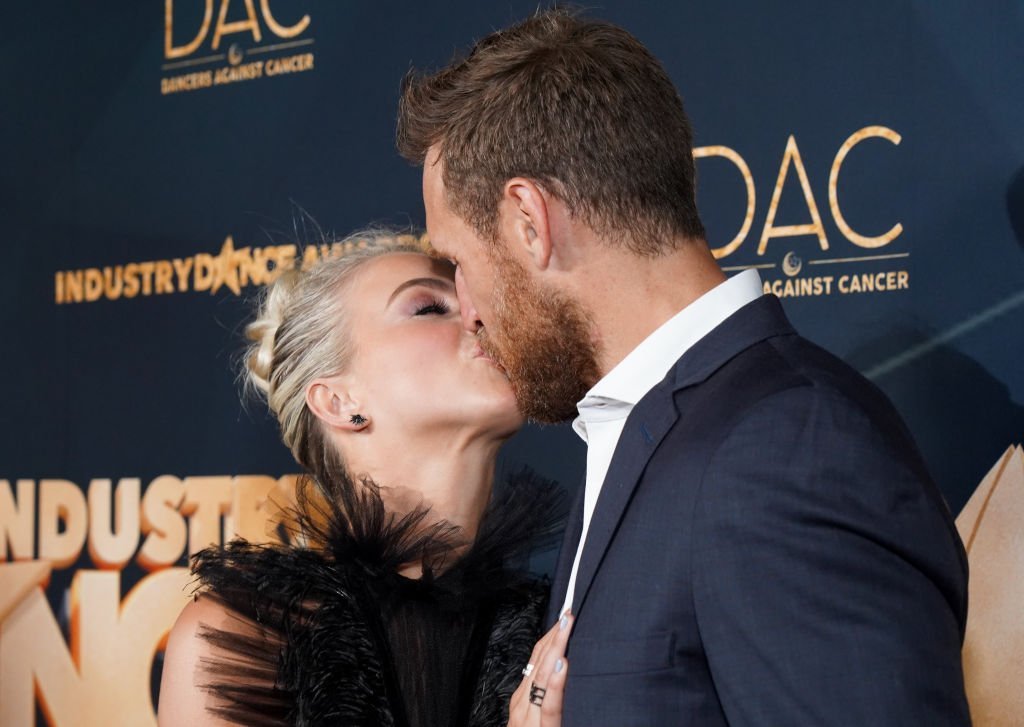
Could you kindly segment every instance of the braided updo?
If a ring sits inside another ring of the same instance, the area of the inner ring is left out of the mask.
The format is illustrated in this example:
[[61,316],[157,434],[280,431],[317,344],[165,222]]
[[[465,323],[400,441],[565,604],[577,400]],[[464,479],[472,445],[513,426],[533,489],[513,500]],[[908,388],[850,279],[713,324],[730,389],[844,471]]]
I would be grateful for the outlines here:
[[285,270],[260,296],[256,318],[244,330],[249,343],[245,355],[245,377],[247,385],[261,394],[278,421],[282,438],[299,464],[316,473],[325,462],[337,460],[337,453],[328,451],[319,422],[306,403],[306,390],[311,381],[344,372],[353,348],[346,334],[346,309],[343,291],[366,262],[382,255],[400,252],[424,252],[414,236],[375,231],[352,235],[331,246],[332,255],[309,266]]

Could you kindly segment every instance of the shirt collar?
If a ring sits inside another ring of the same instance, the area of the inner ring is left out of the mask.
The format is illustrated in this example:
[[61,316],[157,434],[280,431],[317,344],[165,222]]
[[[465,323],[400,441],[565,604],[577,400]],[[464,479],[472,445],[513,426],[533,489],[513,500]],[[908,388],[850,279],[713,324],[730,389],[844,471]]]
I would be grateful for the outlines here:
[[738,310],[764,293],[757,270],[749,269],[729,278],[688,305],[649,335],[593,387],[577,405],[580,416],[573,422],[573,429],[587,442],[585,422],[624,418],[646,393],[659,383],[678,360],[693,345]]

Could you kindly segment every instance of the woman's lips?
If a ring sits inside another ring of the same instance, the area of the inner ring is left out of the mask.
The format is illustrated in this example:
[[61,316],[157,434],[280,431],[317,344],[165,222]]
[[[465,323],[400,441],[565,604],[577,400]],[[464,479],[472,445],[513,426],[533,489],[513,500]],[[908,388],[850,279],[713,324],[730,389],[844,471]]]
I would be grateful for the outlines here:
[[472,358],[478,358],[483,357],[491,360],[490,357],[479,344],[476,344],[472,351]]
[[473,358],[479,358],[483,359],[488,363],[494,366],[503,372],[506,372],[503,366],[492,358],[483,348],[478,345],[474,348]]

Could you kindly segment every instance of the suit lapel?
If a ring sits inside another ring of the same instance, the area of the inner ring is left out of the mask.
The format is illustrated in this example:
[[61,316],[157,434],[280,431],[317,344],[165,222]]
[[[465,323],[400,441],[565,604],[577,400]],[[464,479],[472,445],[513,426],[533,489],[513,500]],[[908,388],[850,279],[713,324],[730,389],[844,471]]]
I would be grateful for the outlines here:
[[678,417],[671,393],[673,381],[666,379],[639,402],[628,417],[618,442],[600,493],[589,528],[577,575],[572,610],[578,616],[596,573],[643,471],[652,454]]
[[[795,333],[785,316],[778,299],[772,295],[765,295],[741,308],[688,350],[680,359],[662,382],[641,399],[628,417],[618,442],[597,502],[580,562],[572,607],[573,613],[578,616],[633,493],[653,453],[678,418],[674,395],[681,389],[701,383],[727,362],[746,349],[771,337]],[[578,542],[582,521],[582,491],[573,516],[577,529],[564,574],[566,580]],[[563,564],[566,554],[563,550],[559,563],[559,575],[563,576]],[[562,580],[562,599],[567,584]],[[576,524],[577,509],[581,518]]]

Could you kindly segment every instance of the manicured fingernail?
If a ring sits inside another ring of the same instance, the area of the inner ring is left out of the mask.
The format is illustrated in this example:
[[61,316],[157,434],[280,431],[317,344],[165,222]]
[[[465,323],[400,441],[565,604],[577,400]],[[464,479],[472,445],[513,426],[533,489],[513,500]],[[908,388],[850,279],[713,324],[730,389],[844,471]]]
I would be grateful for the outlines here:
[[564,667],[564,663],[562,659],[560,659],[556,661],[555,667],[554,669],[556,673],[560,673]]
[[568,624],[568,616],[563,616],[560,621],[560,628],[561,630],[565,630],[567,628]]

